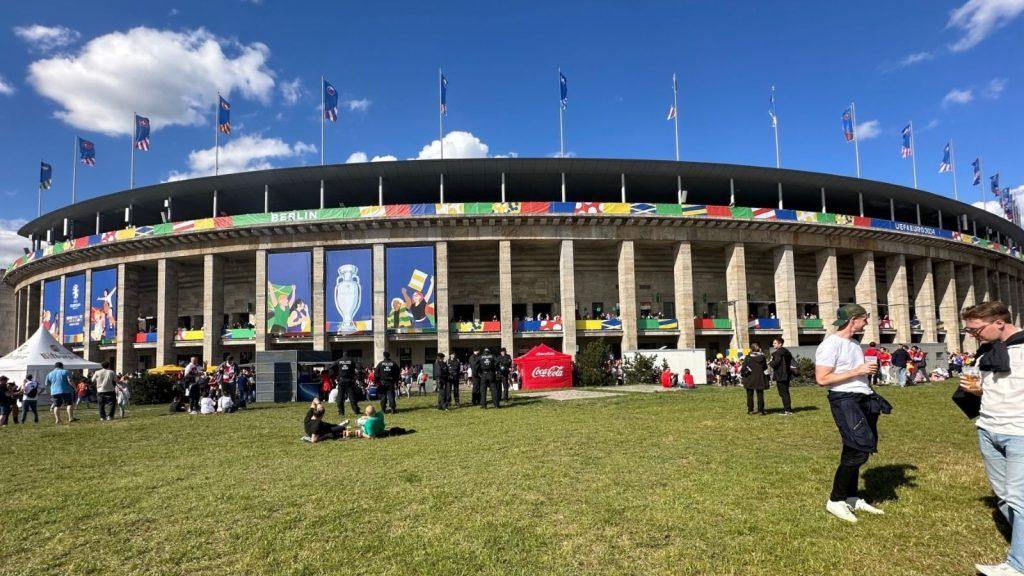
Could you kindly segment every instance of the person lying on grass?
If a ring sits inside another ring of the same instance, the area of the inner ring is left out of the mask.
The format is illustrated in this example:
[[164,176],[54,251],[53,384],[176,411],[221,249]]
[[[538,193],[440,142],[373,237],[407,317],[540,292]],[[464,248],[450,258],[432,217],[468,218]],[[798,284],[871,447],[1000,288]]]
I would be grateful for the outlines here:
[[340,438],[345,435],[348,420],[337,425],[333,425],[324,421],[323,417],[325,410],[323,405],[319,399],[314,399],[311,403],[304,420],[304,429],[307,436],[303,437],[304,441],[315,443],[326,440]]

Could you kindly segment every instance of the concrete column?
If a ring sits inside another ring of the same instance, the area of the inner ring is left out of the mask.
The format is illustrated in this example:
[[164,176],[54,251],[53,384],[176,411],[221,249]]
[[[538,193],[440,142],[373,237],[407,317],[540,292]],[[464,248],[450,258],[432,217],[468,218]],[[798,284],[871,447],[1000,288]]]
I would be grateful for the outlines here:
[[203,360],[212,365],[219,365],[223,360],[223,340],[222,336],[224,307],[223,269],[223,257],[208,253],[204,258],[203,292],[204,298],[203,306],[204,322],[203,347]]
[[[58,312],[59,312],[58,333],[58,341],[62,346],[64,343],[64,332],[63,334],[64,320],[65,292],[65,285],[66,275],[61,275],[60,280],[60,292]],[[120,309],[119,310],[118,318],[121,318]],[[119,272],[119,281],[121,276]]]
[[[958,324],[960,323],[959,312],[976,304],[976,293],[973,267],[970,265],[958,265],[956,268],[956,292],[959,298],[959,308],[957,316]],[[977,351],[977,341],[973,338],[969,336],[962,337],[958,329],[957,334],[957,340],[962,342],[962,351],[973,353]],[[949,337],[948,328],[947,330],[947,338]]]
[[887,300],[890,318],[896,331],[895,339],[896,343],[911,343],[909,308],[910,304],[906,267],[906,260],[903,254],[886,256]]
[[981,267],[973,267],[973,274],[975,303],[980,303],[988,301],[992,299],[989,287],[988,277],[988,272],[987,268]]
[[[876,273],[874,255],[871,251],[854,253],[854,266],[855,296],[856,302],[865,308],[870,314],[869,321],[865,327],[863,337],[864,342],[880,342],[879,315],[877,301]],[[838,304],[832,314],[834,318],[838,308]]]
[[123,263],[118,265],[117,288],[117,294],[116,359],[116,372],[121,373],[135,370],[138,364],[136,352],[134,348],[134,337],[137,327],[139,306],[137,289],[139,273],[137,269]]
[[436,242],[435,247],[436,262],[435,289],[435,310],[437,325],[437,345],[438,351],[446,355],[450,355],[450,311],[448,265],[448,242]]
[[676,310],[676,316],[679,327],[679,335],[677,347],[681,349],[696,347],[695,334],[695,328],[693,319],[695,315],[693,295],[692,252],[692,245],[688,240],[676,244],[673,273],[674,281],[674,294]]
[[[83,341],[82,356],[84,360],[91,361],[93,356],[92,351],[93,346],[99,343],[93,343],[91,337],[91,308],[93,300],[92,293],[92,269],[85,270],[84,289],[84,305],[82,326],[83,336]],[[129,338],[133,346],[135,330],[129,330],[125,338]],[[136,326],[135,322],[129,326]]]
[[[819,311],[819,317],[822,321],[828,334],[835,332],[835,326],[833,326],[839,305],[838,274],[837,256],[834,248],[826,248],[817,251],[815,255],[817,275],[817,295]],[[878,320],[872,316],[873,321]]]
[[729,315],[733,328],[733,334],[730,344],[730,349],[746,349],[749,345],[749,333],[747,319],[748,311],[745,254],[745,246],[741,243],[735,243],[725,248],[726,268],[727,300],[733,303],[727,305]]
[[157,332],[156,367],[176,363],[176,354],[174,350],[174,337],[177,330],[178,308],[178,289],[179,265],[174,261],[163,258],[158,261],[157,268]]
[[632,240],[625,240],[620,242],[618,258],[618,283],[619,309],[623,332],[621,348],[623,352],[637,349],[638,320],[636,294],[635,261],[635,248]]
[[935,285],[931,258],[922,258],[913,261],[914,285],[914,304],[917,317],[921,321],[922,335],[922,342],[927,343],[938,342],[936,319],[937,315]]
[[[8,332],[6,336],[0,336],[0,342],[7,343],[11,333],[13,333],[13,345],[12,350],[22,344],[25,339],[24,335],[27,331],[26,307],[24,304],[26,297],[25,290],[13,291],[15,321],[13,325],[13,330]],[[12,290],[11,288],[4,286],[0,286],[0,297],[4,296],[2,292]],[[10,351],[0,343],[0,352],[6,353]]]
[[373,252],[373,333],[374,355],[374,366],[383,359],[383,353],[386,349],[386,314],[385,259],[385,246],[381,244],[374,244],[372,248]]
[[988,271],[989,277],[989,291],[990,299],[1002,301],[1001,286],[998,270]]
[[941,261],[934,265],[936,300],[938,307],[938,315],[943,324],[946,334],[947,351],[958,353],[962,350],[959,335],[959,326],[956,270],[953,261]]
[[559,271],[560,303],[563,331],[563,341],[562,352],[575,358],[577,352],[576,335],[576,322],[575,315],[576,311],[574,265],[574,240],[562,240],[560,246]]
[[267,250],[260,249],[255,251],[255,261],[256,280],[254,320],[255,332],[255,352],[267,351],[267,294],[268,288],[267,267]]
[[43,281],[37,284],[33,284],[31,294],[28,305],[29,307],[28,324],[29,328],[27,332],[27,337],[31,337],[39,328],[41,321],[41,315],[42,291]]
[[36,288],[34,284],[29,284],[23,291],[22,299],[24,305],[19,307],[19,311],[23,319],[19,325],[24,326],[23,331],[23,336],[20,338],[19,343],[24,342],[34,334],[32,307],[34,299],[33,295]]
[[798,321],[794,253],[793,246],[788,244],[776,247],[773,252],[775,297],[776,305],[776,315],[780,322],[785,342],[791,345],[797,345],[799,340],[798,333]]
[[324,277],[325,271],[325,262],[324,247],[313,247],[312,256],[312,297],[313,301],[312,324],[313,350],[322,351],[327,350],[326,326],[325,285]]
[[499,244],[499,255],[498,259],[499,269],[499,291],[501,334],[501,346],[507,350],[510,354],[514,354],[513,341],[512,308],[512,289],[511,242],[503,239]]

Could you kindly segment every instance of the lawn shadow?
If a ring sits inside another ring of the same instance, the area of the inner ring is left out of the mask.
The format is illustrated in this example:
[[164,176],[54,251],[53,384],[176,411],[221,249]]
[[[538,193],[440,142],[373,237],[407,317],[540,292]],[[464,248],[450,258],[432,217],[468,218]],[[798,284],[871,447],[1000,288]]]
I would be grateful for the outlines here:
[[[802,406],[798,407],[793,407],[790,412],[797,413],[811,411],[816,411],[820,408],[816,406]],[[781,414],[784,410],[781,408],[768,408],[764,411],[768,414]]]
[[990,508],[993,521],[996,527],[1007,543],[1011,542],[1012,527],[999,509],[998,504],[999,500],[993,495],[989,495],[978,499],[983,503]]
[[870,468],[863,473],[865,487],[861,494],[867,501],[876,502],[892,501],[898,499],[896,490],[901,487],[916,487],[916,476],[912,476],[910,473],[917,470],[917,466],[909,464],[893,464]]
[[[503,401],[501,405],[501,409],[512,408],[540,402],[540,398],[518,398],[509,402]],[[405,413],[410,413],[425,410],[430,410],[439,411],[435,403],[421,405],[404,408],[400,405],[398,409],[400,414]],[[460,407],[455,407],[454,402],[449,411],[454,412],[471,409],[479,409],[479,405],[470,404],[469,402],[463,402]],[[489,401],[488,409],[493,409],[493,405]],[[378,402],[371,402],[376,406]]]

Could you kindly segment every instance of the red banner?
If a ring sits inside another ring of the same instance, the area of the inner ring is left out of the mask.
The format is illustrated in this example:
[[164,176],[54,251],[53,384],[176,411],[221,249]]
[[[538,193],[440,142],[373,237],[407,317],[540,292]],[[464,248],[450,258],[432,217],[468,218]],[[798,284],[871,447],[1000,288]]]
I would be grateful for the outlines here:
[[523,389],[533,389],[572,388],[572,357],[557,351],[545,345],[541,344],[531,350],[522,356],[515,358],[514,362],[519,369]]

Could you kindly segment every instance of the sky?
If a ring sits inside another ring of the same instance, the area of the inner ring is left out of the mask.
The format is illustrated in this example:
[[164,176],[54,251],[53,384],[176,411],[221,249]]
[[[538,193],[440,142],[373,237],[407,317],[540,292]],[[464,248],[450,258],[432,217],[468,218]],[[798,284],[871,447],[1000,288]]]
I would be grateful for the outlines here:
[[339,121],[327,124],[324,153],[326,163],[432,158],[438,155],[438,68],[448,77],[445,157],[558,156],[559,67],[568,79],[568,105],[564,119],[566,155],[575,157],[673,159],[673,124],[665,119],[672,100],[672,73],[678,75],[681,160],[774,166],[775,152],[768,106],[770,87],[775,85],[782,167],[854,176],[854,148],[842,137],[841,114],[856,101],[862,177],[911,186],[911,160],[900,158],[900,133],[909,120],[914,122],[919,188],[953,197],[952,175],[937,172],[946,141],[954,140],[960,199],[978,204],[984,192],[971,184],[971,161],[982,156],[985,175],[1000,172],[1002,185],[1024,194],[1024,0],[934,0],[915,2],[534,2],[480,3],[217,1],[94,2],[84,11],[80,2],[7,3],[0,17],[0,261],[12,260],[26,243],[11,232],[36,214],[39,161],[53,164],[53,189],[43,192],[43,212],[69,204],[75,136],[95,142],[97,166],[78,166],[77,195],[80,200],[128,188],[133,112],[151,118],[151,151],[135,153],[136,186],[213,174],[214,105],[218,91],[231,102],[233,133],[220,139],[220,173],[319,163],[321,75],[340,92]]

